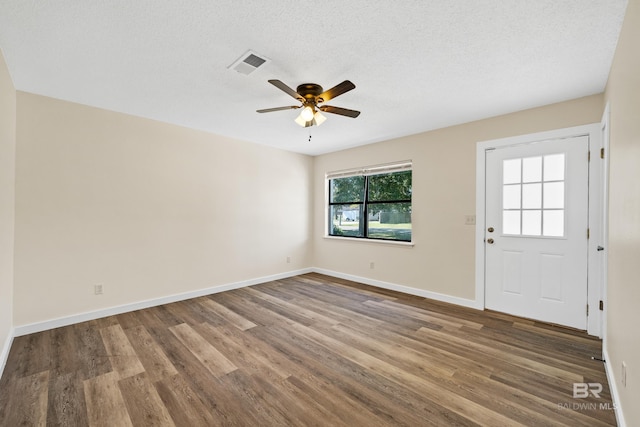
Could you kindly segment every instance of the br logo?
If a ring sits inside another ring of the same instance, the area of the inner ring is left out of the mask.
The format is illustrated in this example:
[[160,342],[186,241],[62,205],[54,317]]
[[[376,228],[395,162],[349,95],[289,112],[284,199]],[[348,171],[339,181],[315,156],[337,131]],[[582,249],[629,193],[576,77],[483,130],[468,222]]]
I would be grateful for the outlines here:
[[573,398],[587,398],[591,394],[596,398],[600,398],[600,393],[602,392],[603,388],[602,384],[598,383],[573,383]]

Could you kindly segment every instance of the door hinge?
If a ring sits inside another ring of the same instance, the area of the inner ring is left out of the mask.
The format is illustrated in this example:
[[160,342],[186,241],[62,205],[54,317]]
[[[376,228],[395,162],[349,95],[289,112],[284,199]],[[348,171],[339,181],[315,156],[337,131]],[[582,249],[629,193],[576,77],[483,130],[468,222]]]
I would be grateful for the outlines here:
[[590,237],[590,228],[588,228],[587,231],[587,239],[591,238]]
[[591,152],[589,149],[588,154],[588,162],[590,162],[591,156]]
[[586,314],[588,317],[589,313],[589,306],[587,303],[586,310]]
[[605,150],[606,149],[602,148],[600,150],[600,158],[603,159],[605,158]]
[[604,309],[604,304],[602,300],[600,300],[599,303],[599,310],[603,311]]

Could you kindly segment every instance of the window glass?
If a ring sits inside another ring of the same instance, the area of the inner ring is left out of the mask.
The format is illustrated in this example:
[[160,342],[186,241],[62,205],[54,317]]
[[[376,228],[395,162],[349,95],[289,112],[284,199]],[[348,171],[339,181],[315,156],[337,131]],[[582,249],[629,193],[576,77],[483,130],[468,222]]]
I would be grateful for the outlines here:
[[522,182],[526,183],[531,182],[540,182],[542,179],[542,157],[531,157],[522,159],[523,163],[523,171]]
[[372,204],[368,205],[368,220],[367,237],[372,238],[411,241],[412,234],[411,223],[411,203],[402,202],[404,203],[382,204]]
[[540,183],[533,183],[531,184],[524,184],[522,192],[522,209],[540,209],[542,206],[542,187]]
[[560,181],[564,180],[565,170],[565,153],[559,153],[561,154],[548,155],[544,157],[544,181]]
[[503,161],[503,183],[506,184],[521,183],[521,159],[511,159]]
[[565,153],[551,155],[503,160],[503,167],[502,199],[503,213],[502,233],[508,235],[564,237],[565,182]]
[[333,236],[356,237],[374,239],[406,241],[411,241],[412,237],[412,171],[405,171],[371,175],[367,176],[361,175],[343,178],[329,179],[329,235]]
[[526,210],[522,212],[522,235],[541,236],[541,210]]
[[349,177],[330,180],[330,202],[333,203],[358,202],[364,202],[364,186],[365,176],[352,176],[354,177]]
[[412,171],[405,172],[392,173],[388,174],[374,175],[367,177],[368,181],[368,202],[388,201],[411,200],[412,184]]
[[554,182],[550,183],[544,183],[544,209],[564,209],[564,182]]
[[505,185],[503,192],[503,209],[519,209],[521,205],[521,185]]
[[331,205],[330,208],[330,219],[331,217],[329,234],[335,236],[364,237],[361,229],[362,205],[358,204],[354,204],[352,205]]
[[520,235],[520,210],[515,211],[503,211],[503,233],[513,235]]

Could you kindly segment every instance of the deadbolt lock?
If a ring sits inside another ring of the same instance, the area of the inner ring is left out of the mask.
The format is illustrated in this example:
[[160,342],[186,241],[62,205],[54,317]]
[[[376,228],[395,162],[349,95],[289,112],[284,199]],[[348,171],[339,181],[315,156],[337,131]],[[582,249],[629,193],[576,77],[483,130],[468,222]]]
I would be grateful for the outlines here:
[[494,228],[493,227],[489,227],[487,231],[491,233],[494,232]]

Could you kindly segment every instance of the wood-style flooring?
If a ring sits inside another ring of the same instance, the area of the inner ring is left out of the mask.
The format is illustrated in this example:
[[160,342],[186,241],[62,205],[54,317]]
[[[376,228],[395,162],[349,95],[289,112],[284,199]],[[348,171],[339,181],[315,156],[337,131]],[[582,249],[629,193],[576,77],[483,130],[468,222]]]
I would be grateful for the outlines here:
[[[582,333],[496,313],[472,310],[316,274],[310,274],[18,337],[14,340],[0,384],[0,426],[8,426],[326,426],[478,426],[608,426],[616,424],[603,363],[590,358],[601,354],[601,342]],[[601,397],[573,398],[573,383],[602,383]]]

